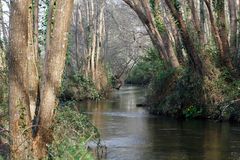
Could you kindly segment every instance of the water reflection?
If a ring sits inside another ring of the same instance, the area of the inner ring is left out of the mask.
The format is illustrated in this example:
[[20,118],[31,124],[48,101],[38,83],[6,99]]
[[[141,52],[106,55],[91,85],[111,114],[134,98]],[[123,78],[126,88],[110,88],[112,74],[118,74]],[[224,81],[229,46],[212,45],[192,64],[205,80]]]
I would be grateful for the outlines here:
[[108,149],[107,159],[114,160],[240,160],[240,126],[236,124],[231,126],[229,123],[219,123],[199,121],[190,121],[180,122],[176,120],[156,117],[149,115],[144,109],[136,107],[136,104],[144,102],[145,93],[144,89],[133,87],[125,87],[118,91],[114,92],[111,99],[100,102],[87,102],[80,104],[79,110],[86,112],[91,118],[93,122],[100,131],[102,138]]

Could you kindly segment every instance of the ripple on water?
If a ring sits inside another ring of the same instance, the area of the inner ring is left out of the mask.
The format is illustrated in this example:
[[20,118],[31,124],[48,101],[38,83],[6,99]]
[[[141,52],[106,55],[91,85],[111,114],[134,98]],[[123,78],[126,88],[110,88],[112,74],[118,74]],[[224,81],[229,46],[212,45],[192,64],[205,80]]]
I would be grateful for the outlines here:
[[133,113],[129,112],[84,112],[87,114],[91,115],[95,114],[99,114],[104,116],[119,117],[134,118],[155,118],[155,116],[151,115],[150,115],[145,111],[141,111],[143,112],[131,112]]

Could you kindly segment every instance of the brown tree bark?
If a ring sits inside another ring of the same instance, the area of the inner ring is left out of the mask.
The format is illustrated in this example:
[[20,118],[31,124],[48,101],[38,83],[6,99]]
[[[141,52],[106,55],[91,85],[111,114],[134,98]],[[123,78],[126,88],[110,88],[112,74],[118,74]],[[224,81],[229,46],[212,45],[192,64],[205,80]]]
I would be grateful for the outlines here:
[[231,55],[235,58],[237,58],[237,5],[236,1],[230,0],[228,0],[229,11],[230,19],[230,47]]
[[31,116],[31,120],[33,120],[35,116],[35,112],[37,107],[37,100],[39,97],[38,93],[39,85],[38,68],[39,70],[38,61],[39,58],[38,53],[38,0],[36,0],[34,5],[29,9],[28,29],[28,50],[29,54],[28,61],[28,68],[29,76],[28,74],[29,86],[29,101]]
[[73,4],[73,0],[57,0],[51,7],[56,7],[54,12],[53,17],[50,17],[49,21],[53,23],[53,27],[51,32],[49,32],[51,35],[47,42],[45,62],[44,69],[43,81],[41,89],[40,113],[39,118],[40,118],[37,136],[35,137],[34,142],[34,147],[36,156],[40,159],[47,155],[47,144],[52,143],[52,128],[54,115],[54,111],[58,104],[57,97],[59,93],[60,86],[65,63],[67,47],[68,35],[68,31],[70,26],[70,22],[72,13]]
[[206,22],[207,23],[206,15],[205,11],[206,12],[204,0],[200,0],[200,31],[203,36],[203,44],[205,45],[207,42],[207,30],[205,26]]
[[219,34],[222,41],[223,49],[224,53],[222,58],[221,58],[223,65],[224,65],[230,69],[233,69],[232,63],[230,55],[230,47],[228,39],[228,33],[226,24],[225,1],[226,0],[218,0],[220,5],[218,5],[218,9],[216,9],[217,15],[217,22],[219,30]]
[[193,24],[196,31],[201,44],[204,44],[204,34],[205,33],[201,32],[200,19],[197,12],[198,12],[196,8],[196,5],[194,0],[187,0],[187,2],[190,8],[192,16]]
[[[141,0],[140,2],[128,0],[122,0],[131,7],[136,13],[143,24],[144,24],[151,39],[153,44],[157,50],[162,59],[168,64],[170,64],[175,68],[179,67],[180,65],[177,58],[175,54],[172,54],[172,52],[167,52],[167,50],[165,47],[163,39],[158,30],[154,22],[153,16],[152,14],[149,6],[145,0]],[[169,57],[169,53],[171,54]],[[170,57],[171,59],[168,58]]]
[[[159,33],[162,37],[164,41],[164,45],[166,49],[166,50],[170,65],[174,68],[178,68],[180,65],[179,60],[176,54],[175,53],[173,45],[173,42],[171,41],[169,31],[171,29],[167,29],[169,26],[165,23],[163,19],[164,19],[161,15],[160,5],[160,1],[159,0],[155,0],[154,2],[153,15],[155,23],[156,23],[156,20],[161,20],[163,24],[165,24],[163,28],[162,27],[162,31],[158,31]],[[147,11],[148,6],[146,0],[143,6],[146,8]],[[148,12],[150,12],[149,10],[148,8]]]
[[79,32],[81,26],[80,25],[81,21],[80,23],[81,18],[81,14],[79,2],[77,2],[76,6],[75,21],[75,36],[74,34],[75,38],[75,54],[77,69],[78,72],[80,68],[79,60],[80,62],[79,55],[79,45],[80,41],[79,40],[79,36],[78,32]]
[[207,0],[204,0],[205,3],[207,7],[209,13],[209,17],[211,25],[211,30],[212,30],[215,41],[216,44],[219,50],[220,54],[221,63],[231,69],[233,68],[230,58],[227,54],[229,54],[229,46],[227,33],[226,33],[225,11],[218,11],[221,13],[218,13],[219,20],[221,27],[220,29],[216,24],[216,20],[215,20],[211,5],[211,1]]
[[29,15],[30,9],[32,4],[30,0],[24,0],[20,1],[12,1],[11,4],[10,27],[11,30],[10,35],[9,66],[9,112],[10,122],[11,148],[11,159],[17,159],[22,160],[31,159],[33,155],[32,152],[32,130],[30,109],[29,90],[29,78],[28,80],[29,72],[28,68],[29,64],[29,60],[28,60],[31,56],[31,52],[32,44],[31,40],[32,32],[32,28],[29,28],[29,21],[31,21],[31,15]]
[[190,63],[190,64],[195,71],[201,75],[203,75],[205,71],[204,72],[204,67],[200,58],[198,54],[199,52],[194,45],[194,43],[191,38],[187,30],[187,27],[183,19],[181,12],[178,11],[175,7],[172,1],[170,0],[165,0],[165,2],[167,5],[175,20],[177,21],[179,29],[181,30],[180,33],[181,33],[182,41],[185,47],[189,57]]

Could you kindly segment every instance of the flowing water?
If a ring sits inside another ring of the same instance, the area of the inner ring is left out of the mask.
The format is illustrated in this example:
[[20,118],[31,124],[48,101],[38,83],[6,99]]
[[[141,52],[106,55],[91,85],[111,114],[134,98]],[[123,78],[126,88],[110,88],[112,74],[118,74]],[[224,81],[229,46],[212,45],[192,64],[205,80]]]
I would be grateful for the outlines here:
[[136,107],[136,104],[143,103],[146,94],[144,89],[130,86],[126,86],[117,91],[115,91],[110,99],[100,102],[86,102],[81,104],[79,108],[88,114],[95,125],[99,130],[103,141],[107,148],[107,159],[110,160],[240,160],[240,124],[219,123],[204,121],[181,121],[153,116],[148,114],[143,108]]

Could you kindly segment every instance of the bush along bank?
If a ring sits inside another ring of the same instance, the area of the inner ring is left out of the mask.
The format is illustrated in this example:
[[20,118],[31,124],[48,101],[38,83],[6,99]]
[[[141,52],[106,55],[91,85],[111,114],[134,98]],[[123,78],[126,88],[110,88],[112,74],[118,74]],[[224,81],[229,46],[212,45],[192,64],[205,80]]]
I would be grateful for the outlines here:
[[66,106],[59,109],[58,109],[55,121],[54,128],[54,132],[53,143],[48,147],[49,149],[49,154],[50,158],[55,159],[75,159],[94,160],[95,158],[92,152],[89,151],[87,147],[87,143],[92,142],[96,143],[96,147],[100,147],[100,136],[98,131],[95,126],[91,123],[86,115],[78,113],[79,112],[73,111],[70,107]]
[[87,100],[85,99],[97,100],[101,98],[101,94],[100,93],[96,88],[91,80],[92,79],[85,78],[82,74],[78,73],[75,73],[75,74],[68,76],[64,77],[62,84],[60,99],[62,102],[69,101],[73,101],[73,100],[78,101]]
[[[150,113],[160,115],[165,115],[177,118],[186,119],[200,118],[204,119],[208,118],[222,121],[223,120],[240,121],[240,91],[239,93],[240,85],[240,81],[238,77],[233,75],[227,68],[216,69],[218,70],[212,69],[214,74],[210,78],[206,77],[200,76],[194,72],[190,68],[186,66],[176,69],[171,68],[165,69],[160,60],[154,56],[154,50],[149,50],[148,54],[136,65],[129,77],[128,81],[133,81],[140,83],[148,75],[148,98],[147,96],[148,109]],[[148,65],[153,63],[156,65]]]
[[[95,144],[96,148],[104,148],[101,144],[100,137],[99,133],[96,127],[92,124],[87,116],[79,113],[75,111],[69,106],[65,106],[63,107],[59,107],[56,111],[55,120],[53,126],[53,132],[52,143],[48,145],[48,155],[45,159],[63,160],[64,159],[75,159],[94,160],[96,157],[95,153],[88,149],[88,143],[91,142]],[[9,138],[9,132],[0,135],[0,142],[4,142],[5,139],[5,144],[0,144],[0,159],[9,159],[10,151],[8,146],[9,146],[7,139]],[[3,130],[0,131],[3,132]]]
[[112,86],[110,83],[108,84],[104,87],[99,90],[96,87],[90,78],[86,78],[81,74],[78,73],[71,76],[66,77],[63,79],[60,97],[61,102],[74,101],[93,100],[99,100],[107,97],[109,91],[110,92],[112,88]]

